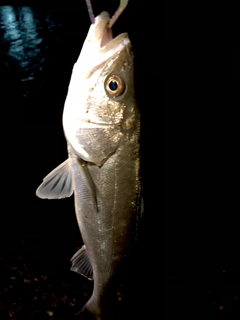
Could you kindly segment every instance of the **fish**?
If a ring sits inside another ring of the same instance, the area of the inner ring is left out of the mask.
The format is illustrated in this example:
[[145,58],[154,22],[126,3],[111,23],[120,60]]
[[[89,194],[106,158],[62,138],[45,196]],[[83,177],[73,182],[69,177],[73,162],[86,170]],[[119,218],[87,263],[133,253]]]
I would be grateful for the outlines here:
[[64,106],[62,119],[63,129],[67,144],[68,158],[45,177],[36,192],[37,196],[44,199],[61,199],[74,195],[75,212],[84,245],[74,255],[71,260],[71,270],[76,272],[93,281],[93,291],[91,296],[79,313],[82,319],[95,319],[100,320],[109,319],[107,315],[109,306],[112,302],[110,297],[117,293],[116,279],[121,275],[133,252],[138,238],[139,225],[143,211],[140,151],[140,141],[141,121],[140,112],[137,105],[134,86],[134,59],[131,42],[127,33],[122,33],[113,38],[112,30],[109,26],[110,17],[107,12],[101,12],[91,25],[77,61],[74,65]]

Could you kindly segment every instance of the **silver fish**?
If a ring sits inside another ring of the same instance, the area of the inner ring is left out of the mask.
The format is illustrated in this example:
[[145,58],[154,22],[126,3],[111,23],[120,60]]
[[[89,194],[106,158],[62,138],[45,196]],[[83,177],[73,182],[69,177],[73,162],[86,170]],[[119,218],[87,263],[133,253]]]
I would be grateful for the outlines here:
[[36,191],[37,196],[41,198],[54,199],[69,197],[74,193],[76,216],[84,244],[82,248],[71,258],[72,264],[71,270],[75,271],[94,281],[94,286],[92,295],[79,314],[91,314],[93,319],[105,319],[109,293],[113,294],[115,286],[114,282],[117,276],[121,273],[126,262],[131,255],[137,237],[139,221],[141,214],[141,190],[139,145],[140,129],[140,116],[136,103],[134,90],[133,73],[134,64],[130,41],[127,33],[121,34],[114,38],[109,23],[110,19],[108,13],[102,12],[91,26],[78,59],[74,66],[65,103],[63,115],[63,126],[68,148],[68,159],[44,178],[43,182]]

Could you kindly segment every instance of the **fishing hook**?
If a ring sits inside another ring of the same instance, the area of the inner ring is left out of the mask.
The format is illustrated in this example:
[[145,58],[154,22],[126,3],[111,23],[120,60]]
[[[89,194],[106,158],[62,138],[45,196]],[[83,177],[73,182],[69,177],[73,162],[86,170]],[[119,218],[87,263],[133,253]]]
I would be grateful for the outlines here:
[[95,18],[93,12],[92,6],[91,4],[91,0],[86,0],[86,2],[88,10],[91,23],[94,24],[95,22]]
[[[128,3],[128,0],[120,0],[120,4],[117,10],[112,17],[109,22],[109,23],[108,27],[111,28],[118,18],[123,11],[126,7]],[[90,19],[93,25],[95,22],[95,18],[93,12],[92,6],[91,4],[91,0],[86,0],[86,2],[89,14]]]
[[111,28],[116,21],[127,5],[128,4],[128,0],[121,0],[120,3],[120,4],[117,10],[114,14],[110,20],[109,24],[109,28]]

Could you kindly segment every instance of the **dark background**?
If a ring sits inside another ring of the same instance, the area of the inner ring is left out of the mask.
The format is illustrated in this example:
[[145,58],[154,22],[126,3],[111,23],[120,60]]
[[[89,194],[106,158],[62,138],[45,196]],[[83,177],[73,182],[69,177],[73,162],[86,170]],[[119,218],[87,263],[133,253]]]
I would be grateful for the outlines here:
[[[0,68],[1,116],[2,184],[0,234],[0,319],[69,319],[78,312],[91,295],[92,283],[86,279],[70,271],[70,257],[83,245],[75,216],[73,197],[59,201],[41,200],[35,196],[35,192],[42,180],[49,172],[66,159],[67,155],[66,144],[62,127],[62,113],[73,65],[78,57],[89,28],[90,22],[85,1],[79,1],[62,3],[27,1],[8,1],[0,5]],[[137,14],[135,2],[131,0],[126,10],[114,26],[114,35],[128,31],[135,55],[135,72],[136,93],[142,115],[143,131],[146,130],[145,104],[148,94],[146,79],[151,64],[145,53],[149,50],[145,45],[148,35],[149,26],[143,20],[149,9],[139,7]],[[150,293],[148,286],[146,249],[150,243],[145,231],[150,224],[150,218],[144,218],[139,250],[141,257],[134,274],[126,274],[126,284],[121,287],[118,301],[119,319],[134,318],[147,307],[146,300]],[[92,1],[95,16],[104,10],[114,13],[118,5],[118,1]],[[146,143],[142,138],[143,177],[146,165]],[[145,212],[149,203],[145,200]],[[121,302],[126,295],[126,304]]]
[[239,120],[238,115],[239,105],[239,43],[238,20],[235,6],[212,3],[188,2],[178,2],[166,1],[164,11],[164,214],[164,319],[174,319],[179,315],[191,319],[240,319],[240,270],[239,247],[240,242],[239,223],[239,189],[237,181],[239,180],[239,157],[238,153],[239,137]]

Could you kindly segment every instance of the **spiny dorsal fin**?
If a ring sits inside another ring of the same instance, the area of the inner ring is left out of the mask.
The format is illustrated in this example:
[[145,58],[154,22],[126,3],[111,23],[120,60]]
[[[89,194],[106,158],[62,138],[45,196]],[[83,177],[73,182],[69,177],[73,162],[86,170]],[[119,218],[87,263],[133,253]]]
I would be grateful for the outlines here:
[[86,248],[84,244],[81,249],[80,249],[75,253],[71,259],[72,265],[70,270],[78,273],[84,276],[90,280],[93,280],[93,272],[91,264],[89,259],[86,253]]
[[72,174],[70,166],[70,160],[68,159],[62,163],[52,171],[44,178],[42,183],[38,188],[36,191],[36,195],[40,198],[55,199],[65,198],[71,196],[73,192],[72,178]]

